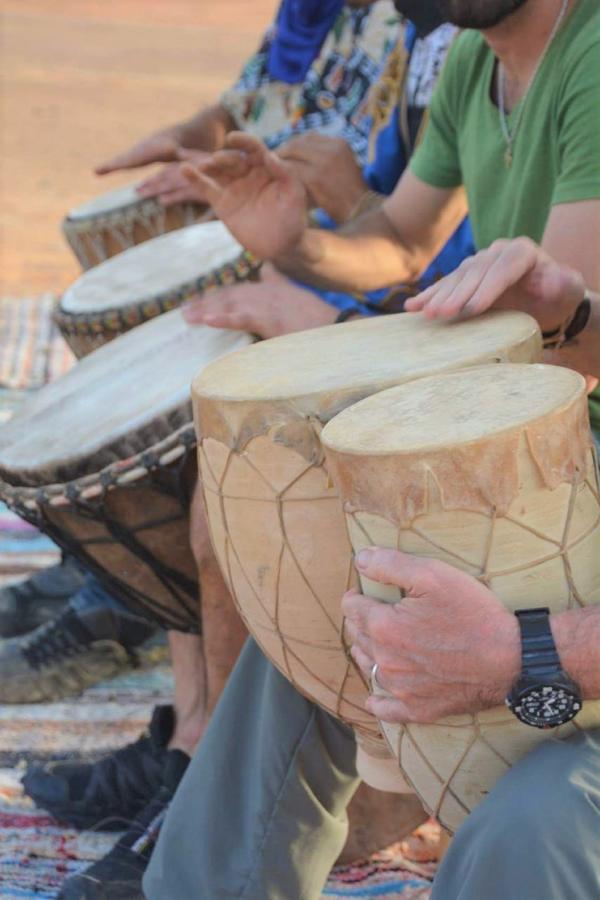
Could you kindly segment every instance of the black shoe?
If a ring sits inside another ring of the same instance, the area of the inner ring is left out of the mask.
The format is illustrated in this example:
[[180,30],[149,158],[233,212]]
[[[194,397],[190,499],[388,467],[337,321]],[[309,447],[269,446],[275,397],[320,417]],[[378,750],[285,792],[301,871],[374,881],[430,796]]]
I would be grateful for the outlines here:
[[37,572],[27,579],[16,584],[9,585],[0,589],[0,638],[12,638],[29,632],[55,617],[62,611],[69,600],[81,587],[85,578],[85,572],[72,557],[67,557],[60,563]]
[[53,762],[29,767],[22,781],[25,793],[33,799],[37,806],[46,810],[55,818],[79,829],[121,830],[138,815],[151,800],[161,785],[167,753],[167,746],[173,732],[175,721],[174,708],[169,705],[155,707],[148,730],[137,740],[94,764],[81,764],[65,762]]
[[24,636],[0,642],[0,703],[23,703],[58,700],[81,693],[86,688],[102,680],[114,677],[138,663],[134,650],[155,631],[155,626],[132,613],[119,611],[101,605],[77,612],[69,606],[59,616]]
[[163,774],[163,783],[151,800],[108,854],[82,873],[72,876],[66,880],[57,900],[143,900],[142,879],[152,853],[169,805],[189,763],[189,757],[180,750],[167,751]]

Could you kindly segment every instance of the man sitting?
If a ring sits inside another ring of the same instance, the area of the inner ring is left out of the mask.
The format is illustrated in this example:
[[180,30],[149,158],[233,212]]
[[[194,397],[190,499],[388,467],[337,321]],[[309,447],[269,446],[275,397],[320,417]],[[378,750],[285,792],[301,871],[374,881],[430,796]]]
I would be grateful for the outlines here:
[[[600,176],[596,159],[600,140],[600,12],[594,0],[446,0],[447,17],[463,27],[482,31],[461,36],[452,50],[432,105],[429,129],[409,168],[384,206],[336,233],[304,228],[304,188],[287,164],[247,137],[231,136],[228,148],[196,174],[219,215],[248,247],[301,278],[317,278],[334,288],[368,290],[417,277],[469,209],[477,245],[484,249],[453,276],[407,306],[475,312],[490,305],[530,310],[538,318],[551,346],[549,359],[579,368],[594,384],[600,363]],[[150,900],[166,896],[226,898],[317,897],[345,835],[344,809],[356,786],[354,737],[343,725],[301,697],[249,641],[171,807],[143,884]],[[595,838],[598,829],[600,737],[590,733],[564,743],[550,742],[514,768],[460,830],[434,885],[435,900],[499,900],[514,895],[514,884],[528,900],[570,897],[586,900],[600,892],[600,845]],[[593,607],[550,620],[563,668],[579,682],[584,697],[600,697],[599,610]],[[458,624],[474,645],[483,637],[472,609],[481,599],[481,585],[452,570],[437,571],[435,594],[442,605],[459,589],[466,600],[465,617]],[[507,691],[514,676],[518,647],[514,627],[496,649],[505,660],[495,686],[494,703]],[[366,567],[365,575],[403,585],[405,561],[395,558],[388,569]],[[486,593],[488,606],[499,603]]]

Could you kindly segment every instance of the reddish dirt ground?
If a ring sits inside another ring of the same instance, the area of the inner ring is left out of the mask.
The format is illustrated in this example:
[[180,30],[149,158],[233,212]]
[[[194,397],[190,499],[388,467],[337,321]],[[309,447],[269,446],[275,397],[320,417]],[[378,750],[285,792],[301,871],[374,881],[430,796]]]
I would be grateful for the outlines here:
[[119,0],[115,3],[91,0],[0,0],[0,288],[3,295],[24,296],[48,291],[61,292],[80,272],[60,233],[60,221],[70,208],[97,194],[133,179],[131,173],[98,178],[91,173],[93,166],[153,130],[189,115],[198,107],[217,98],[221,90],[233,81],[276,9],[276,0],[219,0]]

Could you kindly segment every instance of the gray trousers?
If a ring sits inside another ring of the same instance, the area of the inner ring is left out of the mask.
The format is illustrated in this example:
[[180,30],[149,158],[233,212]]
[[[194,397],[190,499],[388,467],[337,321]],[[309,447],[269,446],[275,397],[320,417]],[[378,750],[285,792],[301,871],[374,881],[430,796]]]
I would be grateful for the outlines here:
[[[351,731],[297,693],[249,639],[209,727],[171,805],[144,880],[144,891],[150,900],[318,900],[328,874],[345,842],[347,823],[345,809],[358,785],[355,767],[355,743]],[[512,768],[456,834],[436,879],[431,900],[598,900],[600,896],[600,731],[565,742],[550,741]]]

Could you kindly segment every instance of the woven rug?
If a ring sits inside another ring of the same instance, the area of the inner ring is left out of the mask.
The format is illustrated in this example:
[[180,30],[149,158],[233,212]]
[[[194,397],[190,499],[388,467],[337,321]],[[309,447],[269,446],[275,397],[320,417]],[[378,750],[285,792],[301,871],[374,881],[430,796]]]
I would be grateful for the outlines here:
[[4,504],[0,503],[0,585],[9,581],[16,580],[16,575],[23,577],[35,570],[54,564],[60,557],[58,549],[49,539],[9,510]]
[[[51,293],[38,297],[0,297],[0,427],[23,405],[35,390],[64,373],[74,364],[74,357],[51,318],[56,299]],[[0,584],[53,563],[58,559],[58,551],[53,543],[11,512],[0,502]]]
[[154,704],[171,702],[173,685],[169,667],[164,664],[155,667],[151,650],[143,668],[122,677],[95,686],[80,697],[54,704],[36,704],[16,706],[0,706],[0,898],[55,897],[64,879],[106,854],[116,839],[114,833],[78,832],[60,825],[41,810],[36,810],[22,792],[20,781],[21,773],[28,762],[53,758],[92,761],[124,744],[136,739],[147,723]]
[[74,361],[73,355],[61,336],[51,316],[56,299],[52,294],[46,294],[40,297],[26,298],[0,297],[0,387],[6,389],[36,389],[69,369]]

